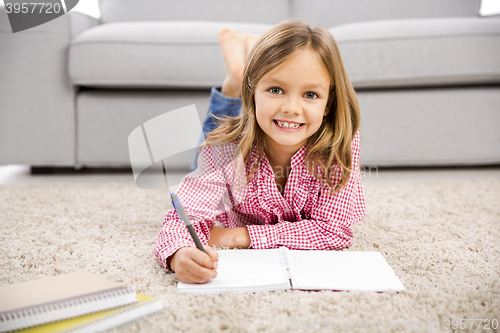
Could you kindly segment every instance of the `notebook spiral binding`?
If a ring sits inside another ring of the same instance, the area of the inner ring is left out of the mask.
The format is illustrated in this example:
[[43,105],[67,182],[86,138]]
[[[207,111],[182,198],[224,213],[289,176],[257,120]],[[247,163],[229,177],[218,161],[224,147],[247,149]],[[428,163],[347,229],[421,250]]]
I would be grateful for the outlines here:
[[85,296],[76,298],[67,299],[16,310],[6,313],[0,314],[0,332],[6,332],[38,325],[59,320],[78,316],[107,309],[118,306],[132,303],[136,301],[135,291],[129,288],[121,287],[114,290]]
[[143,304],[138,303],[132,306],[132,308],[125,308],[120,310],[119,314],[109,314],[105,317],[93,321],[77,328],[70,330],[71,333],[92,333],[98,331],[102,331],[125,324],[142,317],[145,317],[155,312],[160,311],[163,307],[162,302],[154,298],[147,301]]

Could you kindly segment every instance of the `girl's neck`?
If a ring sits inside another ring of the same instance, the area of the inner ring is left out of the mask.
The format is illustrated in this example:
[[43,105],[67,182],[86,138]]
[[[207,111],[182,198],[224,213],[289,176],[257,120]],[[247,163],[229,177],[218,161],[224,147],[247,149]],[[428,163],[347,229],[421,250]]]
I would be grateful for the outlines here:
[[290,146],[283,145],[279,144],[266,136],[264,139],[264,151],[270,164],[275,172],[276,174],[276,168],[282,169],[283,167],[286,171],[291,165],[291,160],[294,155],[301,149],[306,142],[302,142],[296,145]]
[[271,145],[267,145],[265,152],[267,158],[276,174],[277,169],[283,170],[287,170],[287,168],[291,166],[291,160],[292,156],[297,152],[295,151],[276,151]]

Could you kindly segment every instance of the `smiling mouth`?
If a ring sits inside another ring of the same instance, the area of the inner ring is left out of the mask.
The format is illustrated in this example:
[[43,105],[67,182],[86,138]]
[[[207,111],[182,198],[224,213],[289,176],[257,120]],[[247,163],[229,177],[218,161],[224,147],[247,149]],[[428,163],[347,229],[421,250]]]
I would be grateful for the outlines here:
[[292,123],[282,122],[274,119],[273,121],[280,127],[287,129],[296,129],[304,125],[304,123],[299,123],[301,124],[296,123]]

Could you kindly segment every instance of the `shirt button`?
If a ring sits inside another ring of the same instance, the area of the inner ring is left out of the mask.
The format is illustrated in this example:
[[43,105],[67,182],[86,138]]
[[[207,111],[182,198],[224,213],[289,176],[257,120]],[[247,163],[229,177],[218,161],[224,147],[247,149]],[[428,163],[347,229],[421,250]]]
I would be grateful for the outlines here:
[[284,211],[285,212],[287,213],[291,211],[290,210],[289,208],[285,208]]
[[262,243],[266,243],[267,241],[267,237],[264,236],[260,238],[260,240]]

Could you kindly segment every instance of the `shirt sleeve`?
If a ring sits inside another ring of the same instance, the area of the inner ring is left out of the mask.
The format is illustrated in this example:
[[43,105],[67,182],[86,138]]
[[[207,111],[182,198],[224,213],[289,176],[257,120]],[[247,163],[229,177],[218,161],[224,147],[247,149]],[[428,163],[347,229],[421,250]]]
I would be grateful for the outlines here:
[[[183,206],[202,244],[207,245],[210,234],[210,229],[214,226],[217,216],[224,214],[225,210],[224,203],[227,191],[227,170],[225,167],[227,160],[223,155],[225,151],[222,147],[215,147],[207,146],[202,149],[198,158],[198,166],[196,170],[184,177],[177,191],[177,195]],[[172,271],[166,262],[168,257],[172,255],[180,248],[195,245],[185,225],[179,218],[174,209],[170,209],[167,213],[161,230],[158,235],[156,245],[154,251],[155,255],[166,270]]]
[[291,249],[324,250],[338,249],[351,245],[353,234],[351,228],[352,224],[364,218],[366,212],[359,165],[360,143],[360,131],[358,130],[351,144],[352,160],[352,171],[346,185],[339,191],[333,194],[328,193],[328,186],[322,186],[319,192],[319,197],[316,206],[312,208],[311,218],[293,222],[284,221],[273,225],[247,225],[251,240],[250,247],[255,249],[276,248],[280,246],[285,246]]

